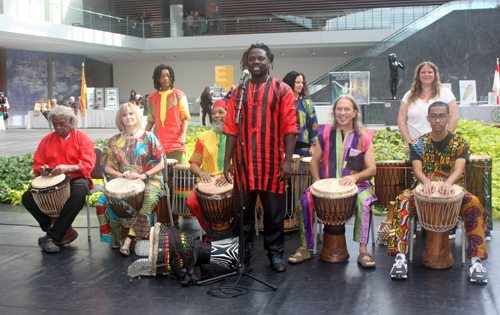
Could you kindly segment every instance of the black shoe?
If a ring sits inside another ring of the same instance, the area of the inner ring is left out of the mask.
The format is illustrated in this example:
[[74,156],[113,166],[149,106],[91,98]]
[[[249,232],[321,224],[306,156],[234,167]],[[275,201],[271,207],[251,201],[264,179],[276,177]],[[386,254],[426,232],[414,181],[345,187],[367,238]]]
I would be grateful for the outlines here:
[[61,250],[60,249],[56,244],[55,246],[54,240],[50,237],[41,244],[40,245],[46,252],[51,253],[57,253]]
[[286,270],[287,269],[285,264],[281,258],[273,258],[271,262],[271,268],[276,272],[285,272]]

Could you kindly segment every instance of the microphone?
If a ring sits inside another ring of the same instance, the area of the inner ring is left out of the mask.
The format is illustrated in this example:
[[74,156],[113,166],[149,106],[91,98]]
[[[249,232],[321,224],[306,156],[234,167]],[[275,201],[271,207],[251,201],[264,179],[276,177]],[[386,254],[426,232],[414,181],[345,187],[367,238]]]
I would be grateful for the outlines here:
[[245,81],[245,80],[249,75],[250,74],[248,70],[244,70],[241,77],[240,78],[239,85],[241,86]]

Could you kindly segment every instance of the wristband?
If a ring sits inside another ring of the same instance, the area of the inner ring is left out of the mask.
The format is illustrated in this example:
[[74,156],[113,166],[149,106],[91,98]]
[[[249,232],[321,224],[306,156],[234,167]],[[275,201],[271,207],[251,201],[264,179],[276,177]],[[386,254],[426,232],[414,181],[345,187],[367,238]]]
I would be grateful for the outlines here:
[[149,174],[146,172],[142,173],[147,176],[145,177],[148,178],[149,178]]

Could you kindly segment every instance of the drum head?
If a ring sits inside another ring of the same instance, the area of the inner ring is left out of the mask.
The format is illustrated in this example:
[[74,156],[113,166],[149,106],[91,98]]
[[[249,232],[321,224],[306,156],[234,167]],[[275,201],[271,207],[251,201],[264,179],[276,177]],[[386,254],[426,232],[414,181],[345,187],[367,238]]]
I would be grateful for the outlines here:
[[167,157],[167,165],[171,165],[176,164],[179,162],[175,159],[168,159]]
[[216,187],[215,185],[216,179],[223,175],[219,175],[214,177],[210,183],[201,183],[203,182],[198,183],[197,187],[199,191],[205,194],[211,194],[209,195],[219,194],[223,194],[229,192],[231,192],[233,188],[233,184],[229,183],[226,185],[220,187]]
[[469,159],[471,162],[474,161],[479,161],[484,160],[488,161],[493,159],[490,156],[486,155],[470,155]]
[[314,196],[329,199],[342,199],[353,196],[358,193],[358,188],[355,184],[351,185],[343,186],[339,184],[340,179],[334,178],[327,178],[329,179],[324,179],[317,181],[312,185],[311,192]]
[[105,185],[104,194],[108,197],[119,199],[124,199],[129,197],[134,196],[144,191],[145,187],[144,182],[140,179],[129,180],[125,178],[121,177],[122,178],[116,178],[110,181]]
[[59,174],[61,175],[51,176],[39,176],[32,181],[31,186],[33,188],[45,188],[49,187],[54,186],[60,183],[65,179],[66,175],[64,174]]
[[305,157],[301,159],[301,162],[304,163],[310,163],[312,159],[312,157]]
[[178,165],[174,165],[174,169],[180,169],[184,170],[186,169],[190,169],[190,164],[176,164]]
[[400,160],[386,160],[382,161],[376,161],[376,165],[378,166],[385,165],[403,165],[407,162]]
[[[432,194],[428,195],[424,195],[422,190],[424,185],[420,184],[415,188],[414,193],[416,198],[420,198],[421,200],[434,201],[436,202],[440,200],[448,202],[454,202],[463,198],[464,193],[461,187],[457,185],[452,185],[453,193],[450,197],[443,196],[438,192],[438,188],[442,186],[445,182],[437,181],[433,181],[432,183],[436,188]],[[445,202],[440,202],[443,203]]]

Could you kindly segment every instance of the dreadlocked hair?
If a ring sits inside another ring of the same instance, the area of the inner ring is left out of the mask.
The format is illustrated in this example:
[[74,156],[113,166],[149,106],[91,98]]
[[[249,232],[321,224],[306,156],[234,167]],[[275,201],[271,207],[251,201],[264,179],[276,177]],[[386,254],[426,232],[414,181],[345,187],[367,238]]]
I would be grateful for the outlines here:
[[242,71],[248,69],[248,56],[250,51],[254,49],[261,49],[265,51],[270,63],[271,63],[271,68],[274,61],[274,54],[273,54],[268,46],[262,43],[255,43],[257,44],[252,44],[243,54],[242,58],[240,62],[240,67]]
[[154,86],[155,90],[160,91],[161,89],[161,85],[159,81],[160,75],[161,77],[161,71],[165,69],[169,71],[170,77],[170,88],[172,89],[174,86],[175,79],[175,75],[173,69],[169,66],[162,64],[161,64],[155,68],[153,74],[152,78],[154,83]]

